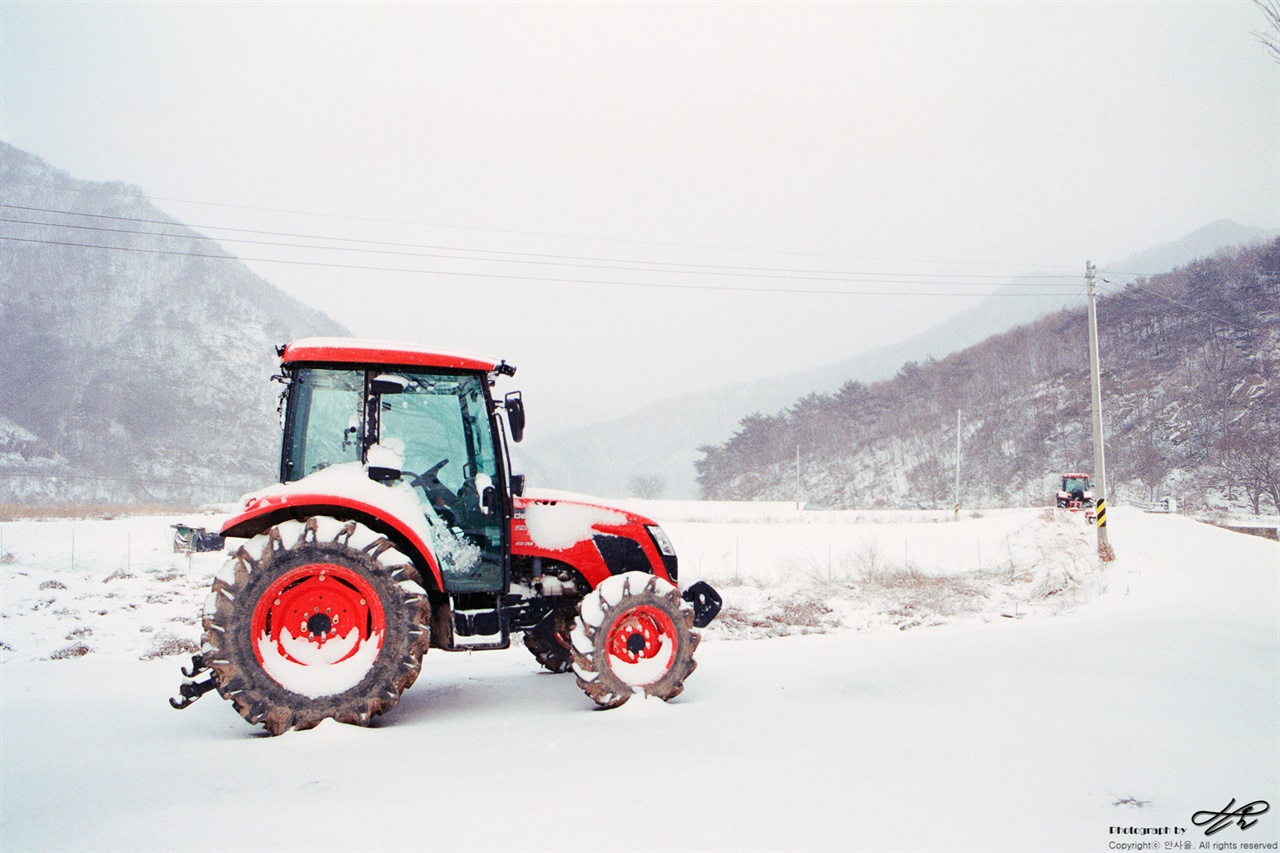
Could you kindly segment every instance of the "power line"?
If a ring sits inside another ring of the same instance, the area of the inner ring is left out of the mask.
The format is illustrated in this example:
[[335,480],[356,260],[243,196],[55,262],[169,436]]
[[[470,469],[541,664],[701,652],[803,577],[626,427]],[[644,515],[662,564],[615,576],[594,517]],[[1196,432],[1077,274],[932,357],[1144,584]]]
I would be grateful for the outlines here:
[[[1241,331],[1251,331],[1248,327],[1237,322],[1220,317],[1197,307],[1180,301],[1165,295],[1157,291],[1135,283],[1129,283],[1126,287],[1151,295],[1204,317],[1234,328]],[[1123,290],[1111,290],[1111,295],[1116,296],[1123,295]]]
[[[1070,265],[1012,262],[973,261],[890,257],[884,256],[858,256],[830,253],[655,241],[510,229],[503,229],[414,220],[362,216],[345,213],[321,212],[144,195],[139,187],[139,198],[146,201],[162,201],[208,207],[305,216],[327,219],[450,229],[486,233],[541,237],[672,248],[737,252],[802,257],[817,257],[861,260],[985,267],[1000,266],[1022,269],[1029,267],[1041,267],[1061,269],[1075,269]],[[84,193],[89,191],[70,187],[57,187],[0,179],[0,183],[52,191]]]
[[[146,224],[206,229],[258,235],[383,247],[388,249],[349,248],[231,238],[215,238],[199,234],[178,234],[0,217],[0,222],[80,230],[278,247],[355,252],[384,255],[527,264],[610,270],[691,274],[711,273],[734,277],[767,278],[785,277],[798,280],[891,282],[992,286],[991,275],[878,272],[759,267],[596,257],[464,248],[441,245],[368,240],[206,225],[186,225],[160,220],[52,209],[0,203],[0,208]],[[473,256],[401,251],[397,249],[424,249],[451,252],[466,252]],[[1075,280],[1075,276],[1043,274],[1035,277]],[[1024,286],[1045,287],[1056,283],[1028,282]],[[477,257],[473,255],[502,255],[510,257],[496,258]]]
[[[916,292],[764,287],[739,287],[723,285],[685,284],[568,278],[468,271],[393,267],[291,259],[238,257],[231,255],[137,247],[128,247],[8,236],[0,235],[2,241],[86,249],[117,251],[240,262],[272,263],[285,265],[363,271],[386,272],[507,281],[520,281],[676,290],[692,290],[749,293],[775,293],[797,295],[841,295],[907,297],[972,297],[973,293],[939,292]],[[1038,292],[994,294],[1002,296],[1069,296],[1073,293]],[[909,282],[867,280],[868,284],[905,284]]]

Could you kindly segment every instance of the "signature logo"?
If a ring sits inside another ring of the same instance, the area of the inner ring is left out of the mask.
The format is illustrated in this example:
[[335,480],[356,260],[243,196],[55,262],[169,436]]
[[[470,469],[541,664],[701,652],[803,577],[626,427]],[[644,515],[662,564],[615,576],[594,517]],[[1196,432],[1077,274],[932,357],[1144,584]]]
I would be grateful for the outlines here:
[[1233,822],[1238,824],[1241,830],[1247,830],[1258,822],[1257,818],[1249,819],[1251,816],[1264,814],[1269,811],[1269,802],[1259,800],[1237,808],[1235,806],[1236,801],[1234,797],[1222,811],[1198,811],[1192,817],[1192,822],[1197,826],[1207,827],[1204,835],[1209,836],[1229,827]]

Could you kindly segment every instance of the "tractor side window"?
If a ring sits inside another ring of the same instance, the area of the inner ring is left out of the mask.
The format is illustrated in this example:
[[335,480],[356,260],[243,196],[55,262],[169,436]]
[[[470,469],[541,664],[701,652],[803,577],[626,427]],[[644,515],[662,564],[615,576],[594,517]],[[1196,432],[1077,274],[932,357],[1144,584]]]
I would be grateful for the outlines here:
[[297,371],[293,378],[283,460],[282,481],[287,482],[296,480],[330,465],[361,461],[361,422],[364,375],[361,371],[304,368]]

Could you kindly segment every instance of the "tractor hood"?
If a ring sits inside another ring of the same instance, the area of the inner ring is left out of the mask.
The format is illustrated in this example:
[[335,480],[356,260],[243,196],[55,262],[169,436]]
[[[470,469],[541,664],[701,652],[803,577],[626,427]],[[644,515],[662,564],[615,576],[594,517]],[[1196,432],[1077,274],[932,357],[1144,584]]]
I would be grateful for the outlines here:
[[581,541],[588,540],[600,532],[618,532],[621,528],[655,526],[655,521],[644,516],[615,507],[592,497],[553,490],[530,489],[528,494],[516,499],[515,506],[518,513],[522,512],[532,544],[543,549],[560,550],[569,548]]
[[512,533],[512,554],[552,559],[577,567],[593,586],[609,575],[629,571],[665,572],[674,584],[677,580],[677,562],[674,548],[663,530],[651,518],[613,506],[588,496],[549,490],[532,490],[526,495],[515,499]]

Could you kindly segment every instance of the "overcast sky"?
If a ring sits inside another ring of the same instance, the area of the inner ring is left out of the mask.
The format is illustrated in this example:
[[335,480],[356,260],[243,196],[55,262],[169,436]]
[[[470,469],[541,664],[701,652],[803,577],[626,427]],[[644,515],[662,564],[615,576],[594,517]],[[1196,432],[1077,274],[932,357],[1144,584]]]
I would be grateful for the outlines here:
[[[0,1],[0,138],[82,179],[136,183],[166,211],[220,238],[238,236],[215,226],[370,241],[339,244],[362,252],[224,243],[269,280],[346,324],[355,333],[493,353],[518,365],[538,433],[622,412],[667,395],[832,362],[913,334],[963,308],[996,283],[1032,269],[1063,274],[1076,290],[1086,259],[1105,264],[1225,217],[1256,227],[1280,228],[1280,69],[1254,37],[1264,18],[1249,2],[723,4],[27,3]],[[304,241],[240,233],[262,243]]]

